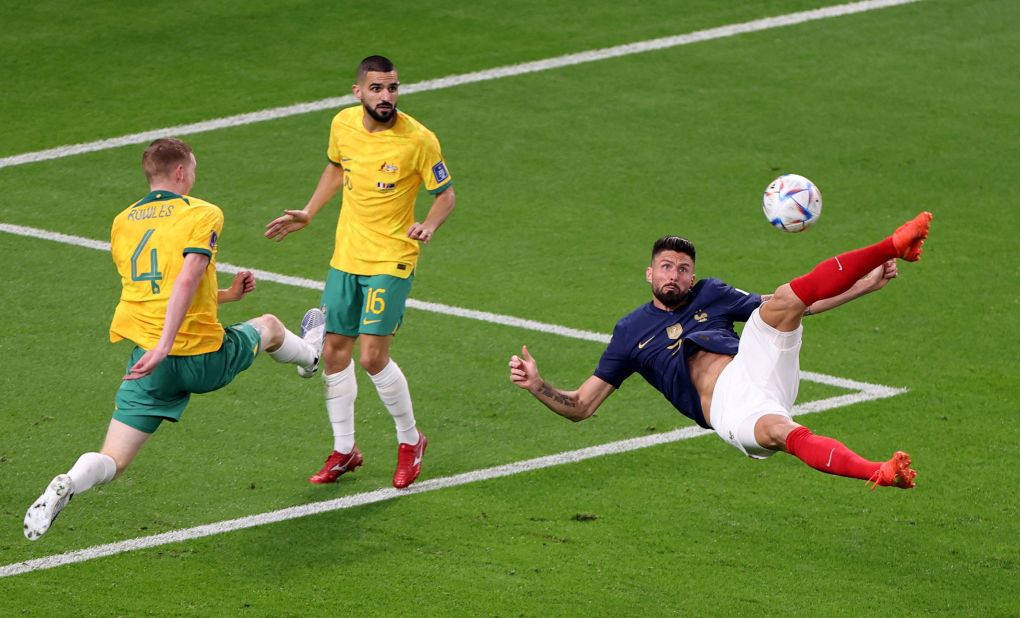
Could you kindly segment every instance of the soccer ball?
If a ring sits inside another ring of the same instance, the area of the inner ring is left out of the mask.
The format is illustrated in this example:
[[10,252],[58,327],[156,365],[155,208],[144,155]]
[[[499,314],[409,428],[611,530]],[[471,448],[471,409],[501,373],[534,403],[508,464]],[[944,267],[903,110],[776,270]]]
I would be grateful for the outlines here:
[[762,209],[767,220],[775,227],[787,232],[800,232],[812,226],[820,217],[822,209],[822,196],[817,186],[807,178],[796,174],[786,174],[777,178],[766,187],[762,199]]

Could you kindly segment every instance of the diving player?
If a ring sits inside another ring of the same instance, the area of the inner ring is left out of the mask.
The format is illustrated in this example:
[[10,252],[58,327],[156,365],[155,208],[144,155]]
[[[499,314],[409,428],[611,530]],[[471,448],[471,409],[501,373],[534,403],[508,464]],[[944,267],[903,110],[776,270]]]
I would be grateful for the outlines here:
[[[702,427],[713,429],[722,439],[750,457],[763,459],[784,450],[816,469],[830,474],[868,480],[875,486],[913,487],[916,474],[906,453],[898,451],[886,462],[865,460],[837,440],[815,434],[790,419],[799,384],[799,358],[803,316],[833,308],[881,287],[897,275],[896,258],[917,262],[933,216],[924,211],[878,244],[838,255],[817,265],[811,272],[777,288],[773,295],[748,294],[713,278],[695,282],[695,247],[687,239],[675,236],[662,237],[654,245],[646,277],[652,288],[653,299],[619,321],[592,377],[574,391],[563,391],[544,382],[526,346],[509,360],[510,380],[555,412],[576,422],[588,418],[632,373],[639,373],[680,411]],[[733,322],[747,322],[739,338],[733,329]]]

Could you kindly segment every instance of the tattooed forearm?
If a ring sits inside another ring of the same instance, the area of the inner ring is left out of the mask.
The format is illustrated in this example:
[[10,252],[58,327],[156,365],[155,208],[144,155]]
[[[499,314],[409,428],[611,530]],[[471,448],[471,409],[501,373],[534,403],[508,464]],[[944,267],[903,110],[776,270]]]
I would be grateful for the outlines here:
[[558,404],[573,408],[577,407],[577,401],[566,396],[557,390],[554,389],[547,384],[543,382],[539,387],[537,394],[542,397],[549,399]]

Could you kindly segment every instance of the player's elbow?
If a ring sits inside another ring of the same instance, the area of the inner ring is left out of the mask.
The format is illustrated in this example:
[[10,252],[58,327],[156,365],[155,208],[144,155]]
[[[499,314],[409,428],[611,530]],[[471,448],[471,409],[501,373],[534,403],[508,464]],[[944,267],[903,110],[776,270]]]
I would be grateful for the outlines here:
[[577,401],[577,406],[566,416],[573,422],[580,422],[593,416],[597,408],[594,402],[587,402]]

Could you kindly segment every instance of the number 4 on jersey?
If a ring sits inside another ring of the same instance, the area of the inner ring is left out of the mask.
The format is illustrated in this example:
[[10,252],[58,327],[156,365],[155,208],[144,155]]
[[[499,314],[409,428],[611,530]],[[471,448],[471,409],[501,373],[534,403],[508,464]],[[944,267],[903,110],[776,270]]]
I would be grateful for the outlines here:
[[132,255],[131,262],[131,275],[133,281],[149,281],[153,294],[159,294],[160,290],[159,281],[163,280],[163,275],[158,268],[158,256],[157,249],[153,248],[149,251],[150,265],[150,271],[139,273],[138,263],[139,257],[143,254],[145,247],[155,230],[150,228],[145,233]]

